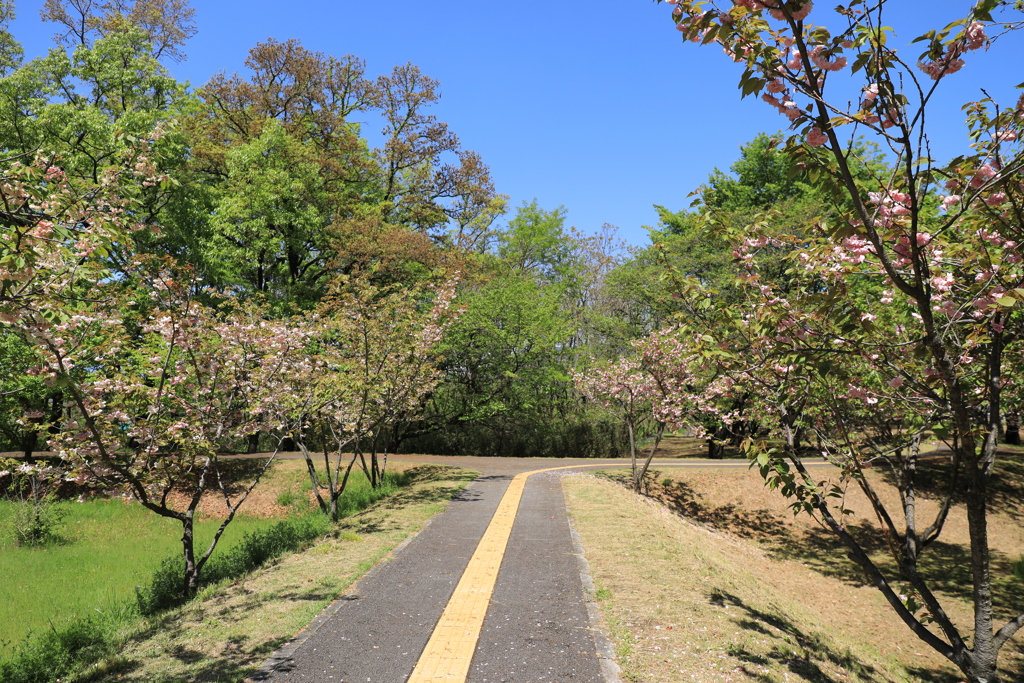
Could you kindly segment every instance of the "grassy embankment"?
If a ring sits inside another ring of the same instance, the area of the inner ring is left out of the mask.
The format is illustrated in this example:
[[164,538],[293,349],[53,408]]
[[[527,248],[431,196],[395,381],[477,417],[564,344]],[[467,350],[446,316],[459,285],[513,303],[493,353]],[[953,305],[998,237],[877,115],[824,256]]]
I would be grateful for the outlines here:
[[[567,498],[592,569],[600,602],[628,681],[760,681],[810,681],[816,683],[848,681],[957,683],[963,676],[909,632],[827,532],[805,517],[794,518],[782,497],[764,488],[758,473],[745,470],[665,470],[656,473],[650,498],[641,498],[605,478],[583,475],[566,479]],[[994,496],[990,530],[1000,619],[1024,610],[1024,587],[1013,575],[1012,565],[1024,547],[1024,495],[1024,468],[1019,455],[1003,464]],[[966,520],[962,508],[953,510],[942,538],[927,553],[921,567],[959,625],[967,631],[971,621],[970,590],[966,562]],[[849,489],[846,504],[854,513],[847,523],[872,552],[876,562],[892,567],[874,517],[858,490]],[[1001,662],[1006,681],[1024,679],[1024,643],[1019,636],[1002,651]],[[888,503],[895,502],[895,490],[885,485],[882,473],[872,474]],[[921,503],[921,518],[930,518],[936,507],[933,500]]]
[[[44,620],[44,629],[74,631],[85,615],[95,621],[89,632],[101,631],[103,642],[92,648],[99,653],[88,666],[67,665],[72,674],[63,680],[139,680],[152,681],[237,680],[253,670],[265,656],[310,621],[311,617],[444,505],[473,476],[455,469],[426,466],[408,471],[409,486],[376,503],[359,477],[349,492],[349,511],[370,507],[332,529],[325,523],[317,534],[322,537],[307,552],[290,555],[247,574],[206,587],[196,599],[183,607],[143,618],[133,600],[134,585],[146,585],[161,559],[177,552],[176,529],[137,507],[114,501],[99,501],[72,508],[64,534],[69,542],[43,549],[5,547],[0,566],[4,576],[27,576],[19,584],[22,605],[36,603],[34,621]],[[227,559],[247,544],[236,540],[259,533],[280,527],[282,516],[296,521],[301,534],[310,534],[310,525],[299,515],[310,513],[309,488],[302,462],[280,462],[253,502],[252,514],[233,522],[235,545],[221,545],[215,554]],[[76,581],[53,575],[88,571],[86,579]],[[206,533],[217,523],[212,507]],[[5,627],[13,621],[5,613],[0,620]],[[13,624],[24,634],[26,624]],[[44,656],[61,658],[59,651]]]

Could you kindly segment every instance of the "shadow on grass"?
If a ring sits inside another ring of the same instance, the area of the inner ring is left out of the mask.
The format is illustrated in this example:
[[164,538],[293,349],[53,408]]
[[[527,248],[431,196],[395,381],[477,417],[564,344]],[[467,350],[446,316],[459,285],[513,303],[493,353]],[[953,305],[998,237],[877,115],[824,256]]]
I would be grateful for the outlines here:
[[[807,632],[785,617],[759,609],[748,604],[738,597],[724,591],[715,591],[708,597],[712,605],[738,607],[743,615],[733,621],[744,630],[757,632],[775,641],[770,651],[765,653],[752,652],[744,646],[732,645],[728,654],[748,663],[764,666],[773,661],[783,665],[802,680],[818,683],[836,683],[851,679],[845,672],[854,674],[858,679],[866,681],[885,681],[873,666],[862,664],[848,652],[838,652],[830,642],[820,634]],[[823,669],[823,665],[832,665],[844,673],[834,675]]]
[[[848,558],[845,546],[827,529],[815,526],[796,534],[775,511],[746,509],[733,505],[717,506],[699,496],[685,481],[675,480],[669,485],[652,487],[651,496],[685,518],[759,543],[778,559],[798,561],[821,574],[857,587],[871,585],[860,568]],[[973,600],[969,548],[963,545],[945,542],[940,539],[932,543],[919,558],[919,570],[933,590],[945,596],[969,603]],[[1013,562],[1020,558],[992,552],[991,569],[994,585],[996,616],[1002,619],[1011,619],[1024,612],[1024,592],[1013,571]],[[899,581],[888,540],[876,524],[863,520],[847,524],[847,529],[891,581]],[[995,496],[1005,498],[1007,505],[1020,505],[1009,500],[1019,494],[1024,500],[1024,463],[1003,463],[1001,469],[1007,476],[1000,477]],[[628,477],[612,476],[619,483],[628,486]],[[1021,471],[1020,477],[1009,474],[1019,467]],[[930,462],[929,472],[934,472],[935,464]]]
[[[248,659],[238,661],[221,657],[211,657],[202,656],[188,663],[194,665],[188,674],[179,674],[157,673],[147,680],[151,683],[236,683],[247,678],[258,668],[255,664],[250,664]],[[138,663],[133,661],[125,661],[125,668],[108,672],[105,676],[112,674],[125,673],[138,668]],[[90,679],[98,682],[103,679]]]
[[[848,557],[846,547],[826,528],[814,527],[795,533],[776,511],[745,509],[732,505],[717,506],[701,497],[684,481],[674,480],[666,485],[652,485],[650,496],[686,519],[757,542],[775,558],[798,562],[820,574],[857,587],[871,585],[860,568]],[[919,559],[919,572],[944,603],[951,599],[967,604],[973,603],[973,594],[969,547],[937,540],[928,547]],[[1024,612],[1024,592],[1012,566],[1019,557],[993,552],[990,561],[995,600],[994,610],[998,626]],[[888,540],[877,526],[865,520],[847,525],[847,529],[895,586],[901,585]],[[994,507],[1009,514],[1022,507],[1019,500],[1024,500],[1024,462],[1003,460],[992,485]],[[909,671],[919,680],[931,683],[953,683],[962,679],[948,673],[921,669]],[[1008,653],[1015,645],[1011,642],[1000,656],[1001,663],[1012,668],[1006,680],[1022,680],[1024,656],[1012,660]],[[948,471],[948,463],[929,461],[922,485],[932,485],[941,479],[943,466]],[[629,475],[604,475],[629,489]]]
[[[652,487],[651,496],[682,516],[696,522],[727,530],[741,537],[757,540],[765,538],[781,538],[787,541],[792,541],[792,534],[787,525],[773,511],[745,509],[734,505],[713,506],[706,503],[685,481],[673,480],[669,486]],[[650,474],[652,479],[657,480],[661,473],[653,470]],[[629,484],[628,477],[622,477],[620,483]]]
[[[997,458],[988,484],[989,498],[989,508],[991,512],[1008,515],[1019,522],[1024,520],[1024,447],[1001,445],[997,452]],[[946,495],[952,467],[948,457],[934,456],[919,461],[917,469],[917,487],[919,492],[926,496],[939,499]],[[885,482],[891,485],[896,485],[891,469],[883,463],[878,463],[875,468]],[[961,473],[958,484],[962,488],[955,495],[954,500],[955,504],[962,504],[963,500],[961,495],[965,481]]]
[[[746,509],[733,505],[717,505],[701,496],[685,481],[666,479],[650,487],[650,496],[686,519],[757,542],[775,558],[799,562],[809,569],[852,586],[869,586],[861,569],[848,558],[845,546],[827,529],[820,527],[794,529],[785,523],[784,514],[771,510]],[[969,547],[939,540],[931,544],[920,558],[919,568],[927,583],[944,603],[954,600],[967,605],[973,604],[973,595]],[[1013,573],[1013,565],[1019,556],[993,552],[990,565],[994,588],[997,627],[1024,612],[1024,591]],[[998,467],[991,487],[993,508],[1016,519],[1024,496],[1024,463],[1019,453],[1011,459],[1004,459]],[[901,586],[887,538],[876,525],[865,520],[847,525],[848,530],[895,586]],[[1004,680],[1024,680],[1024,657],[1016,653],[1024,650],[1019,638],[1010,641],[999,655]],[[929,461],[923,469],[921,493],[933,494],[950,465],[941,461]],[[913,668],[907,670],[914,680],[930,683],[956,683],[964,678],[948,671]],[[765,615],[737,602],[729,602],[747,610],[752,618],[740,624],[746,629],[759,631],[758,623],[767,623],[795,638],[790,624],[770,621],[773,615]],[[814,670],[813,662],[795,661],[790,669],[812,681],[832,681],[824,672]],[[729,653],[752,664],[767,665],[772,655],[752,652],[740,647]],[[602,476],[629,488],[631,483],[627,474],[602,472]],[[820,650],[821,643],[796,639],[801,647]],[[732,596],[717,594],[715,599],[724,604]],[[830,655],[827,660],[839,666],[847,666]],[[757,672],[746,671],[756,681],[763,678]],[[660,473],[654,472],[652,478],[658,482]]]

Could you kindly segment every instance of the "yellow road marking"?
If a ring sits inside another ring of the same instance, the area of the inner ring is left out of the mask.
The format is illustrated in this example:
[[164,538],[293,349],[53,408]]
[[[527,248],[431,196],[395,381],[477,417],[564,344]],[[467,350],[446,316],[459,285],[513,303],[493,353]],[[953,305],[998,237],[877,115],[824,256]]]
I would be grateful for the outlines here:
[[542,469],[518,474],[512,479],[493,516],[420,657],[408,683],[425,683],[435,681],[446,681],[450,683],[461,683],[466,680],[486,613],[527,479],[532,474],[560,469],[571,469],[579,466]]
[[[419,659],[407,683],[427,683],[437,681],[452,683],[464,683],[468,675],[471,663],[515,519],[527,479],[534,474],[551,471],[587,467],[612,468],[607,462],[593,465],[577,465],[549,468],[520,473],[512,479]],[[659,463],[665,465],[678,463]]]

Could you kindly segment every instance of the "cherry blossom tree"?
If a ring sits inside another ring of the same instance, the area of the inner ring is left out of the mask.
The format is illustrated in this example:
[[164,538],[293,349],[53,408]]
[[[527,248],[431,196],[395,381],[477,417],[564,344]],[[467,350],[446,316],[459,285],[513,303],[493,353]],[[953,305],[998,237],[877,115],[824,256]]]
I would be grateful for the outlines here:
[[[326,300],[313,316],[311,372],[294,376],[301,387],[292,391],[293,436],[304,456],[316,499],[322,511],[335,521],[338,517],[338,501],[357,461],[374,488],[382,484],[389,451],[399,430],[422,411],[423,403],[441,379],[435,346],[458,312],[451,308],[456,282],[455,278],[435,288],[380,289],[364,281],[344,281],[340,290]],[[323,484],[310,446],[311,441],[323,445]],[[345,450],[352,449],[348,465],[344,465]]]
[[[986,94],[965,106],[971,147],[945,163],[933,155],[930,108],[941,85],[970,64],[972,53],[1011,41],[1023,24],[1018,3],[985,0],[968,9],[963,18],[919,36],[922,53],[912,60],[897,50],[884,17],[888,2],[847,2],[831,10],[815,9],[808,0],[737,0],[733,2],[670,1],[674,23],[686,41],[720,45],[739,66],[742,96],[756,95],[791,122],[787,152],[838,199],[839,211],[800,236],[763,233],[755,222],[737,237],[736,257],[746,305],[734,310],[715,309],[696,282],[681,283],[695,349],[752,396],[763,421],[764,438],[750,437],[744,444],[770,483],[795,498],[795,506],[816,515],[834,533],[908,627],[973,681],[998,682],[998,652],[1024,624],[1024,614],[997,626],[987,525],[990,486],[1004,411],[1019,402],[1017,386],[1004,373],[1019,352],[1024,281],[1020,243],[1024,236],[1024,156],[1019,139],[1024,130],[1024,98],[1003,107]],[[969,627],[954,623],[919,568],[919,557],[935,543],[956,500],[963,500],[968,519],[975,619]],[[889,542],[897,576],[887,575],[844,525],[840,491],[814,479],[800,457],[812,444],[867,493]],[[920,521],[918,467],[921,440],[929,433],[945,441],[950,450],[950,474],[935,518]],[[888,464],[901,495],[900,510],[887,510],[860,467],[871,459]],[[889,153],[889,170],[855,177],[856,136],[868,136]],[[758,269],[757,251],[782,248],[789,254],[789,280],[772,279]],[[902,598],[893,581],[906,582],[913,599]],[[839,23],[830,30],[819,23],[831,15]]]
[[[705,428],[706,418],[711,415],[732,422],[734,417],[720,407],[732,386],[730,378],[709,368],[703,355],[696,351],[683,328],[670,327],[632,343],[634,355],[572,373],[577,388],[584,396],[624,422],[629,439],[632,483],[635,491],[640,492],[649,467],[666,429],[686,428],[699,437],[709,437]],[[654,428],[654,435],[647,455],[642,462],[638,459],[637,436],[650,423]]]
[[[223,479],[219,456],[226,444],[274,421],[275,397],[288,386],[282,381],[308,362],[301,353],[305,332],[292,324],[263,320],[262,312],[224,299],[216,310],[200,303],[201,289],[193,276],[170,263],[132,254],[133,203],[124,199],[121,188],[162,182],[146,155],[152,141],[141,141],[117,164],[105,171],[99,184],[79,185],[43,155],[30,164],[10,163],[0,184],[3,223],[0,235],[0,320],[4,334],[13,334],[32,344],[41,362],[27,371],[59,391],[63,408],[48,426],[40,413],[23,417],[37,422],[40,433],[52,428],[50,447],[61,455],[66,476],[132,497],[157,514],[179,520],[183,528],[184,595],[191,595],[199,584],[201,571],[224,531],[256,482],[236,494]],[[228,514],[205,552],[195,556],[194,522],[199,503],[208,491],[220,491]],[[114,254],[125,266],[115,278],[105,266]]]
[[649,394],[652,387],[651,378],[643,372],[637,358],[621,358],[617,362],[591,368],[584,372],[573,372],[573,379],[577,389],[587,398],[625,424],[629,442],[632,484],[635,491],[640,492],[646,471],[664,431],[664,422],[658,422],[649,457],[638,468],[637,447],[637,431],[653,419],[653,406]]
[[[200,585],[201,573],[223,533],[275,457],[267,458],[251,482],[237,491],[226,478],[221,456],[227,445],[258,430],[284,426],[274,407],[289,385],[287,380],[308,362],[303,351],[307,331],[302,327],[279,321],[266,321],[259,308],[234,308],[226,301],[219,311],[197,302],[195,282],[170,268],[160,268],[147,282],[148,300],[127,299],[130,294],[111,295],[96,304],[28,332],[42,350],[43,364],[35,371],[64,386],[67,397],[66,416],[49,444],[64,462],[71,478],[131,497],[158,515],[177,520],[182,526],[183,594],[190,597]],[[197,511],[205,495],[215,492],[224,500],[225,517],[204,552],[196,552],[194,527]],[[96,283],[98,289],[118,287],[115,283]]]

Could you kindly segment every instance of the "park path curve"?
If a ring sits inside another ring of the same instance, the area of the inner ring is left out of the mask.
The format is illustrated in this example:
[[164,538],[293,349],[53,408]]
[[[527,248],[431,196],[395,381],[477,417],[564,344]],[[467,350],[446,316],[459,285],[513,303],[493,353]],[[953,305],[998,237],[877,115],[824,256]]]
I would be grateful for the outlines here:
[[[610,683],[618,680],[609,642],[600,629],[585,559],[569,520],[559,477],[565,473],[596,468],[629,467],[625,460],[494,458],[393,455],[394,460],[455,465],[481,472],[431,523],[350,588],[304,631],[274,654],[249,680],[257,681],[345,683],[423,683],[434,681],[482,683],[539,681],[548,682]],[[658,460],[657,467],[749,467],[746,461]]]

